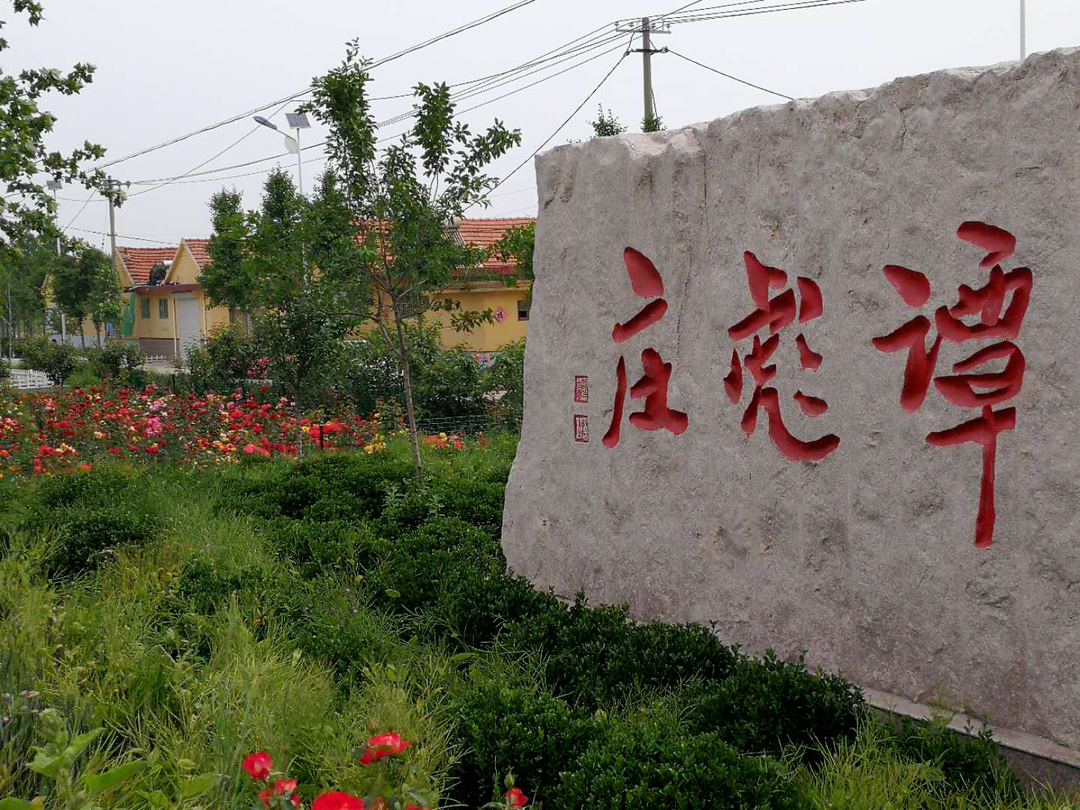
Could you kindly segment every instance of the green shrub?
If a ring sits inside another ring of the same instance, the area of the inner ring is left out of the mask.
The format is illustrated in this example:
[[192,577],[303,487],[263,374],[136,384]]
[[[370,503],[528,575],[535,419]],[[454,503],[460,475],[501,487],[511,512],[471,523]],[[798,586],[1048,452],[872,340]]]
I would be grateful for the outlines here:
[[363,520],[355,527],[341,521],[295,520],[281,518],[268,522],[264,532],[279,555],[292,561],[298,566],[302,576],[308,578],[336,569],[353,570],[370,568],[390,547],[389,541],[379,537],[370,523]]
[[807,671],[802,659],[796,662],[779,661],[771,652],[763,659],[743,659],[738,662],[729,676],[721,682],[692,687],[680,698],[686,708],[684,713],[689,729],[696,733],[714,732],[741,752],[780,755],[791,746],[802,747],[807,757],[817,759],[817,744],[832,744],[839,740],[854,740],[865,706],[860,690],[840,676],[828,674],[815,675]]
[[523,620],[545,610],[555,609],[558,604],[554,597],[537,593],[525,579],[507,577],[499,545],[490,534],[457,518],[436,518],[400,536],[369,578],[368,586],[377,604],[391,612],[411,614],[423,612],[428,628],[448,631],[458,643],[474,647],[491,643],[508,622]]
[[588,607],[580,596],[572,606],[557,604],[517,623],[506,633],[505,642],[511,649],[542,652],[547,658],[546,671],[547,683],[559,694],[565,694],[577,704],[590,708],[605,704],[630,694],[641,688],[669,688],[697,679],[709,682],[721,681],[730,675],[740,657],[737,648],[724,645],[707,629],[697,625],[670,625],[658,622],[635,623],[624,606]]
[[988,728],[984,728],[976,737],[963,736],[948,729],[948,718],[942,717],[930,723],[915,723],[909,718],[903,718],[902,722],[887,738],[889,747],[906,761],[930,763],[940,769],[947,784],[954,789],[979,793],[1005,799],[1016,798],[1019,794],[1019,783]]
[[783,810],[801,807],[797,789],[780,764],[770,758],[741,755],[716,734],[688,734],[666,717],[647,715],[615,725],[597,738],[579,759],[575,769],[565,774],[549,806],[563,810],[598,807],[607,810],[637,810],[641,808],[662,808],[674,810],[709,810],[765,808]]
[[[425,419],[450,419],[482,415],[486,412],[489,389],[487,376],[469,351],[460,348],[442,349],[439,325],[419,323],[407,326],[407,335],[413,395],[419,417]],[[375,329],[349,344],[338,377],[342,389],[360,412],[375,412],[381,399],[404,403],[404,392],[396,348]]]
[[473,686],[455,707],[458,725],[458,738],[465,752],[451,774],[457,785],[454,798],[469,807],[479,807],[492,799],[494,793],[503,793],[499,788],[507,771],[513,770],[517,786],[530,796],[547,796],[557,787],[562,773],[571,769],[597,731],[597,724],[585,713],[548,694],[488,683]]
[[46,337],[31,339],[26,339],[18,342],[16,347],[25,367],[41,371],[46,374],[53,385],[63,385],[64,381],[74,372],[79,362],[79,351],[70,345],[50,342]]
[[119,547],[144,545],[162,531],[164,523],[139,476],[130,472],[105,467],[89,472],[45,479],[36,493],[36,504],[31,494],[28,528],[49,531],[54,538],[45,567],[47,575],[58,578],[68,578],[93,571],[114,554]]
[[399,485],[413,477],[413,469],[408,460],[399,458],[390,453],[367,455],[353,453],[328,456],[318,456],[293,466],[268,467],[266,474],[235,473],[225,478],[218,507],[262,517],[284,517],[296,519],[333,520],[355,523],[382,515],[389,485]]
[[113,340],[102,349],[93,349],[88,351],[89,363],[95,375],[103,380],[108,379],[123,385],[140,388],[146,375],[140,369],[144,358],[138,345],[134,342]]
[[256,358],[257,350],[251,337],[238,325],[215,327],[204,345],[193,347],[189,354],[188,362],[190,383],[195,392],[201,395],[209,392],[228,393],[249,376],[248,372]]
[[501,347],[495,356],[494,363],[488,371],[489,385],[493,392],[501,393],[498,403],[498,411],[503,419],[507,429],[516,430],[520,428],[523,413],[524,397],[524,361],[526,342],[524,338]]
[[10,378],[10,374],[11,368],[7,358],[0,356],[0,383],[1,383]]
[[429,489],[431,496],[438,499],[440,514],[456,517],[490,531],[496,535],[501,534],[503,509],[505,494],[505,481],[492,483],[467,477],[445,476],[430,480]]
[[366,596],[351,579],[328,576],[298,586],[297,597],[302,604],[290,623],[299,648],[305,653],[319,658],[334,668],[343,677],[357,677],[371,666],[394,661],[401,653],[401,646],[391,618],[370,609]]
[[136,504],[106,506],[81,506],[69,507],[54,513],[50,521],[59,530],[57,547],[51,556],[46,569],[49,577],[62,578],[77,576],[94,570],[108,561],[120,547],[145,545],[159,532],[161,523],[157,516]]

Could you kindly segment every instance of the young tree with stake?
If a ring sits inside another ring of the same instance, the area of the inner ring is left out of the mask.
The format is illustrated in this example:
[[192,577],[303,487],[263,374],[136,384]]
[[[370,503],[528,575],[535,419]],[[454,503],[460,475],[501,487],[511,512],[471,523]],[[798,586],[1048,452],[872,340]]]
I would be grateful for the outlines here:
[[[409,434],[416,468],[421,468],[405,323],[433,309],[453,309],[438,297],[464,272],[475,272],[486,256],[485,252],[465,245],[455,238],[454,227],[471,205],[487,205],[487,195],[498,180],[483,173],[487,166],[522,140],[518,130],[510,131],[498,120],[482,134],[473,134],[468,126],[454,121],[455,108],[447,84],[415,86],[416,103],[413,127],[380,153],[377,147],[377,131],[368,96],[368,61],[360,57],[357,42],[348,43],[345,61],[339,67],[313,81],[312,100],[302,108],[327,127],[328,170],[335,177],[347,215],[344,223],[362,249],[351,256],[341,269],[365,292],[365,297],[354,301],[353,314],[373,321],[388,343],[395,346],[401,369]],[[458,313],[453,321],[458,329],[468,329],[491,313]]]

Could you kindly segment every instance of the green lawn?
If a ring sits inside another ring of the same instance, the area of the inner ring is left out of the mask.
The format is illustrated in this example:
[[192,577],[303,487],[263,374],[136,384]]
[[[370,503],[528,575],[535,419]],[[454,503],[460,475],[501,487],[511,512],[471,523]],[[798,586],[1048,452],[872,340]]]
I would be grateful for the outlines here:
[[[425,477],[413,476],[405,445],[372,455],[329,455],[298,463],[257,459],[210,471],[99,466],[88,473],[30,481],[0,480],[0,694],[0,797],[50,795],[46,807],[84,806],[61,800],[89,786],[96,808],[250,808],[257,799],[241,763],[250,752],[268,750],[307,806],[322,791],[393,795],[415,805],[477,808],[506,792],[508,773],[535,805],[547,808],[867,808],[1080,807],[1063,799],[1023,799],[990,740],[961,740],[938,728],[889,729],[869,719],[858,690],[839,677],[810,674],[800,664],[747,656],[701,628],[632,623],[624,609],[564,603],[507,574],[498,543],[504,486],[516,446],[512,437],[462,451],[427,449]],[[66,740],[101,729],[56,781],[28,767],[49,734]],[[372,735],[392,731],[413,743],[401,754],[367,766],[357,756]],[[128,762],[140,763],[114,784],[100,775]]]

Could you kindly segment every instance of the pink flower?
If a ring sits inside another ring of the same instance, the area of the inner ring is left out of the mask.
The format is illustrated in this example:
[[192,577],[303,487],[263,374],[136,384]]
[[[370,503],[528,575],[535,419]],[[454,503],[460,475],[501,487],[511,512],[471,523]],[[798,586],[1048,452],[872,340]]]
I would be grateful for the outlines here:
[[256,448],[254,444],[250,443],[243,447],[243,453],[247,455],[251,455],[256,452]]
[[341,792],[327,792],[316,798],[312,805],[311,810],[365,810],[365,804],[362,800],[350,794]]
[[261,781],[266,780],[272,772],[273,766],[273,760],[267,751],[260,751],[250,755],[243,761],[242,766],[247,773],[254,779]]

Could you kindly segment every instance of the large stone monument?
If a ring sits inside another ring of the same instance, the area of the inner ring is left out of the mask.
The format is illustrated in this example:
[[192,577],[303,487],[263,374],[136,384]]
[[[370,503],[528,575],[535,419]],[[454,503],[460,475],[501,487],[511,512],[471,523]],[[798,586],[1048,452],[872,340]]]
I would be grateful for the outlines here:
[[713,623],[722,639],[786,656],[806,648],[811,664],[841,671],[857,683],[911,698],[939,699],[999,724],[1080,747],[1080,50],[1062,50],[991,68],[952,70],[893,81],[879,88],[753,109],[705,124],[659,134],[606,138],[560,147],[540,157],[535,299],[525,365],[526,397],[522,439],[507,491],[503,543],[510,566],[540,587],[630,606],[637,617]]

